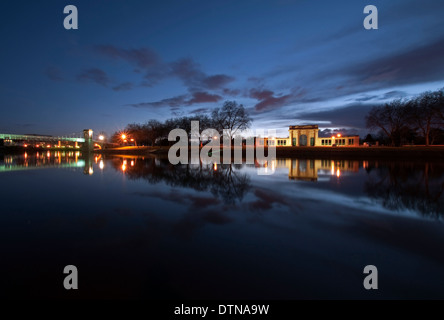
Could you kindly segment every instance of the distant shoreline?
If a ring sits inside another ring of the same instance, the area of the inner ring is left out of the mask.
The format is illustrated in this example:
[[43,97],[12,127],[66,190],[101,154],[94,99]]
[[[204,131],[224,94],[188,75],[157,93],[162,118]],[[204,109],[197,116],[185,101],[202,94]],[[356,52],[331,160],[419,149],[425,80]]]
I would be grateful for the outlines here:
[[[415,159],[418,160],[440,161],[444,160],[444,146],[406,146],[402,147],[276,147],[276,157],[281,158],[307,158],[330,159],[358,159],[362,160],[371,159],[384,159],[407,160]],[[99,150],[94,150],[94,153],[109,155],[130,155],[141,156],[161,154],[167,155],[169,148],[168,146],[154,147],[132,147],[114,148]],[[28,152],[63,151],[67,152],[74,151],[82,151],[80,150],[51,148],[45,149],[32,149],[20,147],[0,147],[0,154],[18,154],[26,151]],[[243,147],[243,156],[245,156],[246,147]],[[221,156],[223,149],[221,146]],[[232,146],[232,153],[234,148]]]
[[[407,160],[411,159],[426,160],[444,160],[444,146],[405,146],[403,147],[276,147],[276,157],[281,158],[309,158],[332,159],[358,159],[362,160],[371,159],[386,159]],[[94,152],[105,154],[147,155],[150,154],[167,154],[170,147],[138,147],[140,148],[112,149],[98,150]],[[245,156],[246,147],[243,147],[243,156]],[[221,155],[223,149],[221,146]],[[234,148],[232,146],[232,153]]]

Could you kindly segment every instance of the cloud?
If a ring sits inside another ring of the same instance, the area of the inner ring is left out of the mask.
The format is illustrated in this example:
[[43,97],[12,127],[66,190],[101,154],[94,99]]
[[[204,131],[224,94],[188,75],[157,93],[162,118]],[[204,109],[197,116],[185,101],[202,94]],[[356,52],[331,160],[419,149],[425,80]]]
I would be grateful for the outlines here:
[[181,80],[190,92],[202,90],[219,90],[236,79],[231,76],[223,74],[209,75],[202,71],[200,65],[191,58],[182,58],[172,62],[166,62],[153,50],[149,48],[143,47],[135,49],[126,49],[110,45],[100,45],[94,47],[95,51],[104,56],[117,60],[121,60],[135,66],[134,72],[139,73],[144,73],[142,86],[152,87],[160,81],[166,78],[177,78]]
[[433,81],[443,80],[444,68],[444,39],[440,39],[431,43],[405,51],[397,53],[368,62],[352,66],[345,70],[346,74],[350,76],[354,79],[367,85],[372,84],[380,87],[411,84]]
[[284,106],[288,102],[291,97],[291,94],[275,97],[273,91],[267,90],[262,90],[250,89],[250,97],[261,101],[254,106],[255,111],[267,111],[275,109]]
[[181,95],[172,98],[168,98],[157,101],[151,102],[145,102],[134,104],[128,104],[128,106],[131,106],[135,108],[150,108],[155,107],[153,108],[169,106],[172,107],[178,107],[184,104],[184,102],[187,96],[185,95]]
[[224,88],[222,91],[224,95],[233,96],[237,96],[239,95],[241,91],[238,89],[234,89]]
[[221,96],[214,94],[210,94],[206,92],[196,92],[192,94],[192,98],[185,103],[188,105],[190,105],[198,103],[213,102],[217,102],[221,100],[222,98]]
[[305,113],[300,115],[299,119],[303,120],[305,119],[310,122],[323,121],[331,121],[330,127],[344,127],[365,128],[365,117],[370,110],[376,104],[352,104],[344,107],[336,108],[332,108],[332,110],[317,112]]
[[94,82],[103,86],[106,87],[110,84],[111,81],[107,74],[102,70],[98,68],[91,68],[84,71],[80,74],[77,76],[77,80],[81,81],[82,82]]
[[215,75],[206,77],[202,80],[202,82],[206,88],[211,89],[217,89],[221,88],[231,82],[234,81],[234,78],[226,75],[220,74],[219,75]]
[[57,81],[62,81],[63,79],[61,72],[59,68],[54,66],[50,66],[45,69],[45,74],[50,80]]
[[100,45],[95,47],[95,50],[102,55],[107,56],[114,59],[121,59],[133,64],[143,69],[159,64],[161,60],[157,53],[149,48],[127,49],[119,48],[112,45]]
[[195,104],[211,102],[216,102],[221,101],[222,97],[218,95],[205,92],[194,92],[191,96],[187,95],[181,95],[152,102],[145,102],[134,104],[128,104],[128,105],[136,108],[140,108],[163,107],[168,106],[174,108],[185,106],[190,106]]
[[112,88],[115,91],[125,91],[130,90],[134,88],[134,84],[130,82],[124,82]]

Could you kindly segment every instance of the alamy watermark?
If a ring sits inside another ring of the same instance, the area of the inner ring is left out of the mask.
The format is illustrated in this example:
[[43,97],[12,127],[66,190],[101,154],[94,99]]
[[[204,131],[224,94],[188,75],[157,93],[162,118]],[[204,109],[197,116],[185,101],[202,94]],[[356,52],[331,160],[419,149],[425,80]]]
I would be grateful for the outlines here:
[[[276,147],[274,144],[266,147],[266,138],[260,138],[264,136],[264,130],[256,130],[256,137],[252,136],[252,131],[247,131],[245,135],[237,135],[232,139],[229,129],[224,129],[222,136],[222,149],[221,146],[221,134],[215,129],[205,129],[200,134],[199,125],[199,121],[191,121],[191,131],[189,135],[184,129],[179,128],[171,130],[168,136],[168,141],[177,141],[174,145],[170,147],[168,154],[169,162],[174,165],[179,164],[220,164],[218,163],[227,164],[243,164],[243,153],[245,150],[245,164],[266,164],[276,158]],[[267,139],[272,139],[276,137],[276,130],[270,128]],[[258,174],[267,175],[273,173],[263,168],[259,168]],[[264,154],[267,148],[267,155]]]

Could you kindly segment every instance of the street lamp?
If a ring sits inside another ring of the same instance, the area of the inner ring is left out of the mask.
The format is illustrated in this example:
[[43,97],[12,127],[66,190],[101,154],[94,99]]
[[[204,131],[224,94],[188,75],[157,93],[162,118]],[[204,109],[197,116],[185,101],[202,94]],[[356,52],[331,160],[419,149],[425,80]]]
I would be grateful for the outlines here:
[[99,137],[98,137],[100,141],[104,141],[105,138],[104,135],[99,135]]
[[341,137],[341,134],[338,133],[337,136],[338,138]]
[[121,135],[122,140],[125,140],[126,139],[126,135],[124,134]]

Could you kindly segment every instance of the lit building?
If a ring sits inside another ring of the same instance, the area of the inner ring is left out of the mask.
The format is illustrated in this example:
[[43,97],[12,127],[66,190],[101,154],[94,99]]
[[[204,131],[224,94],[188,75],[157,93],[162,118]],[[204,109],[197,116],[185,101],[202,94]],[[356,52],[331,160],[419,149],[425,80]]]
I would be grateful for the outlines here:
[[319,130],[318,125],[302,125],[298,126],[289,126],[289,137],[285,138],[256,138],[256,145],[265,145],[281,147],[298,146],[334,147],[359,147],[359,136],[342,136],[339,134],[329,137],[318,137]]

